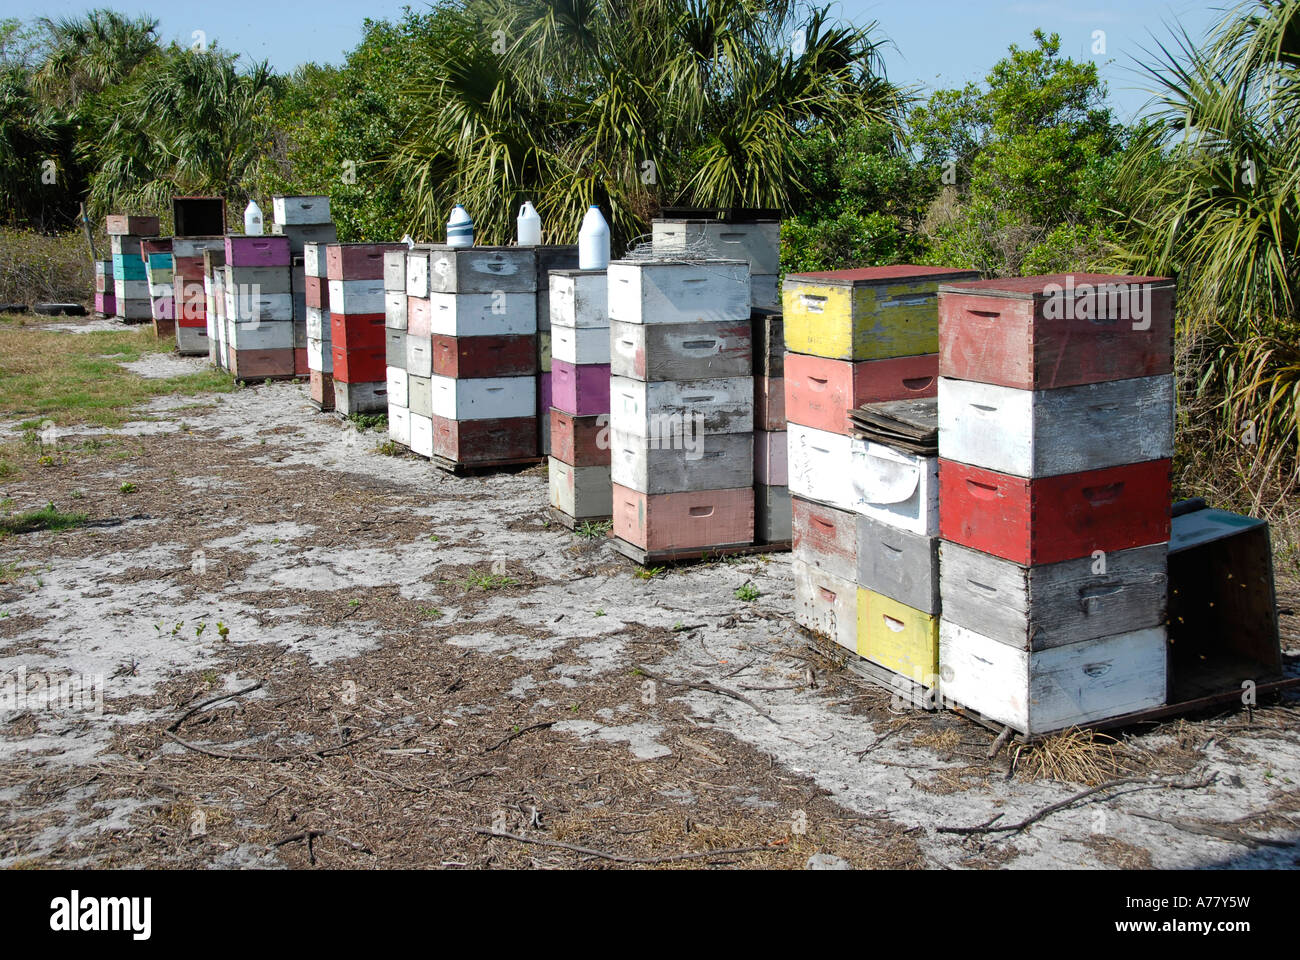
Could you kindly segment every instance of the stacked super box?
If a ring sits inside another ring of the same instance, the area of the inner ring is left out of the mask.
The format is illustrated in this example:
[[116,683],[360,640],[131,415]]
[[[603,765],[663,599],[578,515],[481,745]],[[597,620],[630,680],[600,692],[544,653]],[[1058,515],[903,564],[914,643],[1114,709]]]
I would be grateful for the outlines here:
[[[407,447],[411,447],[410,401],[411,385],[407,367],[406,344],[409,304],[406,288],[406,266],[408,251],[404,245],[402,249],[386,251],[384,255],[384,270],[385,355],[387,380],[388,430],[390,439]],[[426,385],[420,384],[416,386],[422,397],[432,397]]]
[[224,281],[225,248],[223,236],[220,249],[207,249],[202,254],[205,300],[206,328],[210,361],[223,370],[229,370],[230,364],[225,312]]
[[144,216],[110,215],[106,222],[112,253],[116,317],[126,322],[133,323],[149,322],[152,318],[153,310],[141,245],[142,239],[159,237],[159,221],[157,217]]
[[405,244],[350,243],[325,245],[335,408],[345,416],[367,413],[386,413],[388,409],[384,275],[385,253],[405,249]]
[[294,330],[295,372],[298,376],[309,377],[311,369],[308,352],[308,322],[306,258],[307,243],[318,244],[332,243],[338,239],[336,229],[331,219],[329,198],[325,196],[275,196],[273,200],[273,234],[287,238],[290,243],[291,265],[291,287]]
[[228,235],[225,239],[225,259],[223,285],[228,352],[231,372],[243,380],[286,379],[295,376],[294,331],[290,278],[290,247],[287,239],[275,236]]
[[783,284],[785,346],[784,376],[792,514],[796,616],[800,624],[851,651],[920,682],[931,681],[937,670],[937,460],[853,438],[847,411],[864,404],[935,395],[938,369],[937,289],[941,282],[975,278],[975,272],[906,265],[788,276]]
[[652,244],[656,257],[681,255],[694,259],[705,257],[714,259],[743,260],[749,264],[751,277],[751,303],[754,308],[780,309],[781,299],[778,287],[778,275],[780,271],[780,219],[774,218],[760,220],[667,218],[654,220],[652,224]]
[[169,339],[174,336],[175,328],[173,293],[172,238],[150,238],[141,240],[141,254],[145,267],[145,273],[150,295],[152,323],[155,335],[161,339]]
[[550,275],[552,271],[577,269],[579,262],[578,245],[540,245],[533,248],[536,256],[537,272],[537,371],[539,451],[545,457],[551,452],[551,419],[548,413],[552,406],[552,373],[550,287]]
[[757,541],[774,544],[787,543],[792,540],[792,505],[788,482],[788,443],[785,401],[783,316],[779,310],[755,307],[751,319],[754,355],[755,464],[755,520]]
[[[528,247],[453,247],[438,245],[412,251],[407,260],[408,308],[406,338],[408,397],[411,426],[411,449],[446,466],[489,466],[536,459],[538,448],[537,403],[537,273],[535,249]],[[428,378],[427,403],[423,379]]]
[[113,273],[113,260],[95,261],[95,297],[94,306],[97,313],[105,317],[116,315],[116,304],[115,285]]
[[[754,543],[754,395],[749,267],[745,261],[683,260],[614,261],[608,271],[611,358],[610,421],[611,468],[615,548],[642,562]],[[557,404],[560,389],[559,366],[555,363]]]
[[552,270],[549,275],[550,407],[545,410],[550,426],[549,471],[550,505],[573,523],[606,519],[612,516],[610,408],[611,335],[608,304],[606,271]]
[[327,244],[307,241],[304,246],[303,267],[305,326],[310,398],[314,405],[322,411],[332,411],[335,407],[333,368],[332,336],[327,269]]
[[1162,705],[1167,701],[1166,603],[1174,397],[1172,376],[1173,282],[1162,278],[1077,275],[957,284],[941,287],[939,421],[943,612],[941,654],[944,697],[1030,736]]
[[[179,352],[184,355],[216,357],[217,351],[213,339],[216,334],[216,319],[210,315],[214,305],[209,298],[209,263],[214,263],[218,268],[224,264],[224,236],[178,236],[172,238],[173,270],[173,306],[176,323],[175,333]],[[224,301],[219,306],[219,312],[224,315]]]

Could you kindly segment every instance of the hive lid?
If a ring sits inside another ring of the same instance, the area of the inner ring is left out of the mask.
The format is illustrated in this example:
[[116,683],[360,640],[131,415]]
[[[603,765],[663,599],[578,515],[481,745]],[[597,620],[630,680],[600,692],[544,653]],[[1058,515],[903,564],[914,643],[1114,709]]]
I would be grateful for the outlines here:
[[939,291],[970,295],[1022,299],[1043,300],[1064,294],[1079,297],[1090,295],[1087,287],[1094,292],[1098,286],[1140,286],[1173,287],[1174,279],[1166,277],[1113,275],[1080,273],[1047,275],[1018,278],[999,278],[969,282],[944,283],[940,286]]
[[808,282],[820,285],[867,286],[907,281],[948,283],[969,280],[978,277],[978,271],[941,267],[903,264],[897,265],[792,274],[786,277],[786,282]]

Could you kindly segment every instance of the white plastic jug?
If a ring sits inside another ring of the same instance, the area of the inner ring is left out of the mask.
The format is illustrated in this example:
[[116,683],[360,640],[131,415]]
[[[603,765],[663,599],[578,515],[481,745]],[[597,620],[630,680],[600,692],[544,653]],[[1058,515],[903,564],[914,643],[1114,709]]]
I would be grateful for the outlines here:
[[519,246],[531,246],[540,245],[542,241],[542,223],[538,213],[530,201],[526,201],[520,209],[517,219],[517,242]]
[[471,247],[474,243],[474,225],[472,219],[466,210],[460,204],[456,204],[447,224],[447,245],[454,247]]
[[244,212],[244,234],[250,236],[259,236],[264,234],[264,217],[262,211],[255,201],[250,200]]
[[592,205],[585,215],[579,234],[579,268],[586,270],[607,270],[610,258],[610,228],[596,205]]
[[405,244],[409,250],[413,249],[415,245],[415,241],[413,239],[409,234],[405,234],[402,238],[401,242]]

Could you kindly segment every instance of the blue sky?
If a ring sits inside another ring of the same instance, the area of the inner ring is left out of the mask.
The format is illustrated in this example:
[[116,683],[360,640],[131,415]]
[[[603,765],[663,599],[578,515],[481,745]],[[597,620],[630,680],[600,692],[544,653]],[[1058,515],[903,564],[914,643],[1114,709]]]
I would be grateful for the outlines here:
[[[858,24],[876,20],[882,33],[894,43],[885,57],[892,80],[931,88],[960,85],[969,80],[980,80],[1011,43],[1028,44],[1034,27],[1061,34],[1065,53],[1077,59],[1099,60],[1117,112],[1127,120],[1148,98],[1137,88],[1142,82],[1132,71],[1130,58],[1152,44],[1152,36],[1167,37],[1167,25],[1179,22],[1198,38],[1218,17],[1226,0],[1210,3],[1179,0],[915,0],[906,3],[885,0],[841,0],[830,5],[837,15]],[[182,0],[140,4],[89,3],[64,0],[6,0],[3,15],[21,17],[77,15],[98,4],[134,13],[148,13],[161,20],[164,37],[189,43],[194,30],[202,30],[222,46],[286,71],[305,61],[338,62],[359,41],[363,17],[381,18],[398,16],[404,4],[398,0],[370,0],[366,3],[229,0],[197,2]],[[1094,32],[1105,31],[1106,55],[1093,56]]]

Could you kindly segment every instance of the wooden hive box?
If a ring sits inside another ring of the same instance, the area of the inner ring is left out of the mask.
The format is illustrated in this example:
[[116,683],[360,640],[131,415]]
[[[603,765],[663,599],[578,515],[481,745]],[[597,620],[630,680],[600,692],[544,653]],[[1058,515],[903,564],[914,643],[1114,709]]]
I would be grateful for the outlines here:
[[[434,417],[452,421],[485,420],[536,419],[536,385],[532,376],[456,379],[435,375],[431,377],[432,395],[432,409]],[[459,461],[463,457],[448,457]],[[532,428],[535,434],[535,423]]]
[[862,587],[897,601],[923,613],[937,616],[940,611],[940,540],[936,537],[922,536],[860,514],[856,516],[857,538],[857,569],[855,579]]
[[494,419],[454,420],[435,415],[432,419],[434,455],[462,464],[493,463],[529,459],[537,456],[538,432],[536,418],[531,416]]
[[[753,432],[753,386],[750,378],[720,378],[703,380],[647,382],[624,377],[612,377],[610,381],[610,411],[616,428],[640,435],[664,437],[683,434],[687,429],[708,434]],[[558,360],[553,367],[558,375],[560,365]]]
[[858,562],[857,516],[853,513],[794,496],[792,500],[792,549],[796,557],[805,564],[846,582],[856,582]]
[[613,497],[610,466],[606,465],[575,466],[556,457],[551,457],[548,464],[550,505],[575,520],[605,519],[612,516]]
[[616,536],[651,554],[666,552],[751,544],[754,539],[754,490],[749,486],[738,489],[697,491],[652,495],[639,492],[615,483],[613,487],[613,531]]
[[1138,462],[1172,458],[1174,446],[1174,385],[1172,375],[1093,383],[1047,390],[1030,390],[942,378],[939,385],[939,427],[945,458],[1002,473],[1024,477],[1039,477],[1081,472]]
[[591,270],[563,269],[551,271],[549,275],[548,318],[547,329],[555,325],[578,329],[589,328],[608,328],[610,324],[607,293],[608,287],[607,270]]
[[289,242],[284,238],[272,236],[256,236],[230,235],[225,238],[225,264],[231,267],[282,267],[287,268],[291,266],[291,252]]
[[409,299],[404,290],[399,292],[390,291],[385,293],[384,302],[385,323],[390,329],[404,331],[408,330],[408,317]]
[[773,544],[788,544],[792,538],[792,499],[788,486],[775,486],[756,484],[754,488],[755,498],[755,538],[757,542]]
[[796,553],[791,562],[794,585],[796,622],[809,631],[827,638],[845,649],[856,653],[858,644],[858,588],[854,581],[835,576],[804,561]]
[[918,610],[885,595],[859,587],[858,597],[857,654],[877,664],[929,688],[937,683],[939,669],[939,618],[935,615]]
[[550,447],[548,452],[553,457],[574,466],[611,466],[611,433],[608,414],[591,415],[579,417],[554,407],[549,407],[550,433]]
[[350,350],[365,348],[386,348],[386,329],[384,313],[368,314],[346,314],[338,312],[331,312],[330,317],[331,332],[330,339],[334,345]]
[[977,279],[976,271],[906,265],[788,275],[784,280],[782,294],[785,343],[789,351],[840,360],[859,361],[937,353],[938,345],[937,289],[941,283]]
[[533,376],[536,372],[536,340],[532,335],[453,337],[435,334],[431,339],[432,359],[432,371],[434,375],[458,379],[525,376]]
[[688,323],[702,321],[741,323],[751,317],[749,270],[746,262],[711,260],[706,261],[613,261],[608,268],[608,311],[610,319],[633,324],[658,323]]
[[[406,245],[401,243],[330,243],[325,246],[326,256],[326,277],[330,280],[381,280],[381,290],[384,276],[384,258],[386,253],[391,251],[406,250]],[[304,248],[304,258],[306,263],[306,252]]]
[[590,365],[609,365],[611,361],[611,337],[609,328],[595,327],[576,328],[553,324],[550,333],[550,347],[552,364],[557,360],[577,366]]
[[579,417],[610,412],[611,392],[610,365],[586,365],[580,366],[560,361],[553,361],[551,373],[552,406]]
[[563,270],[577,270],[579,262],[579,253],[577,244],[566,245],[544,244],[534,247],[537,275],[536,283],[537,327],[538,331],[549,331],[551,324],[550,292],[551,288],[550,275]]
[[1042,276],[944,285],[940,292],[940,376],[1030,390],[1037,390],[1168,374],[1172,371],[1174,284],[1169,278],[1085,274]]
[[846,435],[824,431],[791,422],[788,426],[788,486],[794,496],[808,499],[849,512],[854,511],[857,501],[852,482],[851,469],[853,440]]
[[[753,369],[752,330],[749,322],[701,322],[673,324],[634,324],[612,321],[604,343],[612,375],[646,381],[693,380],[716,378],[750,377]],[[570,359],[561,353],[561,335],[567,331],[558,325],[554,329],[556,359]]]
[[341,314],[386,315],[386,302],[382,279],[369,279],[345,280],[329,279],[328,286],[331,313]]
[[[453,247],[433,244],[429,249],[428,288],[430,294],[467,294],[490,295],[494,293],[520,293],[535,294],[537,287],[537,256],[534,248],[493,246]],[[536,328],[536,299],[530,296],[527,301],[534,311],[529,324],[533,333]]]
[[141,237],[157,237],[160,232],[160,224],[158,216],[126,215],[109,215],[106,219],[106,232],[112,237],[120,236]]
[[331,223],[330,198],[326,196],[274,196],[272,202],[273,222],[282,225],[318,225]]
[[854,438],[851,444],[851,478],[855,509],[866,516],[922,536],[936,536],[939,532],[939,488],[938,459],[896,449],[887,445]]
[[623,487],[650,495],[749,487],[754,485],[753,433],[702,435],[694,438],[690,448],[658,443],[640,435],[619,430],[614,420],[611,435],[611,479]]
[[652,245],[656,256],[689,255],[696,258],[705,257],[716,259],[744,261],[749,264],[751,274],[773,275],[780,272],[780,222],[776,220],[741,223],[728,223],[716,220],[657,219],[652,221]]
[[850,362],[799,354],[788,354],[784,370],[785,397],[784,408],[786,420],[831,432],[852,434],[847,411],[865,404],[935,396],[938,388],[937,354],[931,354],[872,361]]
[[521,335],[534,336],[536,332],[535,294],[531,292],[465,293],[452,294],[435,292],[429,295],[430,333],[450,336],[504,336]]

